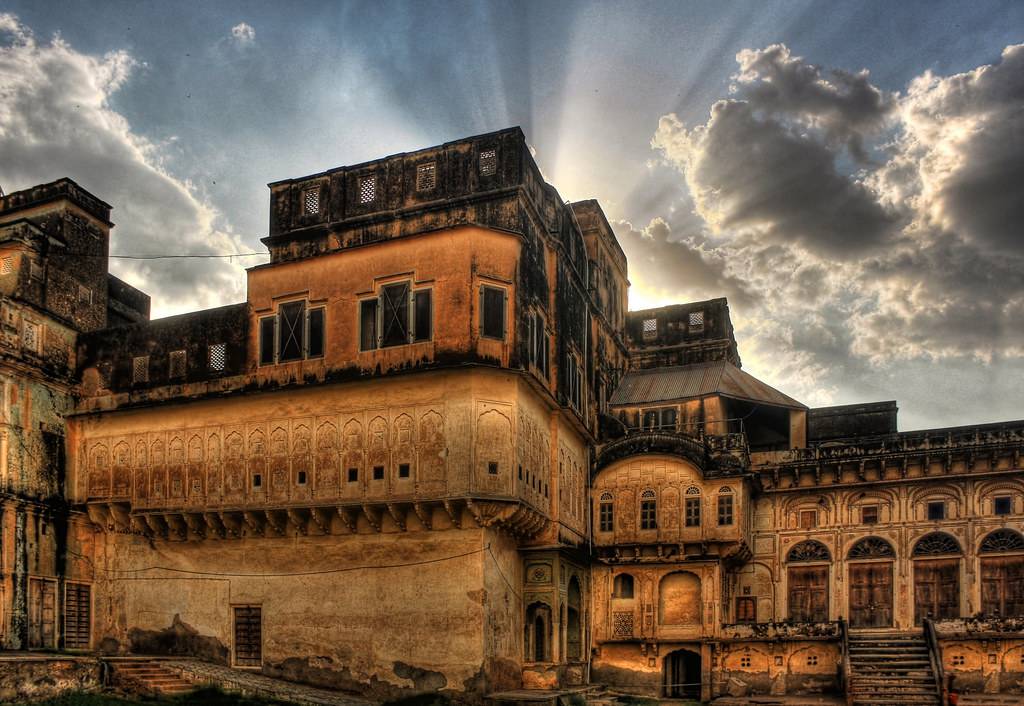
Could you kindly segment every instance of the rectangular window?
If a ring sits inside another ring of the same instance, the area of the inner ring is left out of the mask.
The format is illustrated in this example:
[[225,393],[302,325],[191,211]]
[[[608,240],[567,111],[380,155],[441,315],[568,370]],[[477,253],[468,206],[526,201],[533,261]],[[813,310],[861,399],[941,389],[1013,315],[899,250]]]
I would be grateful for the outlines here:
[[303,470],[297,472],[296,483],[299,485],[306,485],[307,481],[307,472]]
[[306,358],[318,358],[324,356],[325,326],[325,309],[321,307],[309,309],[307,316]]
[[34,261],[30,262],[30,279],[41,280],[43,279],[43,268],[39,264]]
[[497,156],[495,147],[481,151],[479,155],[479,168],[481,176],[492,176],[496,174],[497,162]]
[[358,468],[349,468],[347,471],[347,478],[349,483],[358,482]]
[[734,521],[733,516],[733,499],[732,495],[720,495],[718,498],[718,526],[727,526],[732,525]]
[[65,587],[64,624],[64,641],[66,649],[88,649],[90,645],[91,608],[90,591],[90,585],[68,582]]
[[259,667],[262,663],[262,627],[261,606],[235,606],[234,611],[234,635],[235,665]]
[[260,319],[259,324],[259,357],[260,365],[267,365],[275,363],[275,317],[269,316]]
[[535,312],[528,317],[529,328],[528,343],[530,364],[536,367],[543,376],[547,377],[548,349],[548,342],[545,319],[540,313]]
[[811,529],[817,527],[818,514],[816,510],[802,510],[799,514],[799,527],[802,529]]
[[368,175],[359,178],[358,183],[359,204],[368,204],[374,202],[376,198],[376,177],[373,175]]
[[1009,496],[999,496],[994,498],[993,503],[993,513],[996,515],[1008,515],[1012,513],[1012,498]]
[[262,478],[261,474],[257,473],[252,476],[252,483],[254,488],[260,488],[262,485]]
[[660,428],[667,430],[674,430],[676,426],[677,410],[674,408],[666,408],[661,410],[660,419]]
[[208,346],[208,367],[211,372],[223,372],[226,367],[226,344],[222,343],[215,343]]
[[701,499],[698,497],[690,497],[685,499],[685,527],[699,527],[701,523]]
[[319,187],[313,187],[303,191],[303,210],[305,215],[318,215],[320,212],[320,192]]
[[490,286],[482,286],[480,294],[481,304],[481,315],[480,328],[482,337],[504,340],[505,334],[506,294],[504,289]]
[[0,261],[0,274],[5,275],[12,273],[14,269],[13,262],[13,256],[4,256]]
[[862,524],[869,524],[871,525],[879,523],[879,509],[877,505],[865,505],[861,507],[861,520]]
[[399,478],[410,478],[410,464],[406,463],[400,463],[398,466],[398,474]]
[[364,351],[377,349],[377,321],[378,299],[368,299],[360,302],[360,349]]
[[373,480],[384,480],[384,466],[374,466],[372,470],[372,476]]
[[599,529],[603,532],[609,532],[613,531],[613,504],[610,502],[602,502],[599,507]]
[[428,289],[422,289],[414,291],[414,318],[413,329],[414,333],[413,337],[416,342],[432,340],[432,290]]
[[499,463],[492,461],[488,463],[488,474],[493,475],[499,475]]
[[753,597],[736,597],[736,623],[756,623],[756,599]]
[[946,518],[946,507],[945,502],[939,501],[927,503],[927,516],[928,520],[942,520]]
[[23,328],[23,347],[27,350],[38,353],[40,348],[42,325],[25,320]]
[[185,377],[186,372],[186,350],[170,351],[169,358],[169,378],[174,379]]
[[698,311],[690,312],[688,316],[688,322],[690,330],[701,330],[704,326],[704,311]]
[[282,303],[278,309],[278,362],[284,362],[298,360],[303,357],[303,333],[305,314],[305,302],[301,301]]
[[409,282],[394,283],[381,288],[381,347],[387,347],[407,344],[409,340]]
[[133,358],[132,375],[132,382],[136,384],[148,382],[149,378],[149,356],[137,356]]
[[421,192],[434,190],[436,183],[436,162],[428,162],[417,166],[416,177],[416,190]]
[[652,500],[643,500],[641,504],[640,528],[646,530],[657,529],[656,510],[656,501]]

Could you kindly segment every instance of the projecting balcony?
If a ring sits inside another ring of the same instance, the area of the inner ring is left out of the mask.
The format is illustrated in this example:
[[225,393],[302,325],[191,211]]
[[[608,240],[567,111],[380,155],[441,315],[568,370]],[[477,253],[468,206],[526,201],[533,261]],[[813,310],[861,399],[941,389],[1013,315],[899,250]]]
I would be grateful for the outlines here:
[[745,435],[737,433],[711,436],[707,435],[694,436],[669,430],[648,430],[632,431],[625,436],[602,446],[596,456],[596,469],[599,470],[615,462],[628,457],[641,455],[660,454],[678,457],[690,462],[700,469],[705,478],[720,477],[745,472],[749,464],[748,450]]

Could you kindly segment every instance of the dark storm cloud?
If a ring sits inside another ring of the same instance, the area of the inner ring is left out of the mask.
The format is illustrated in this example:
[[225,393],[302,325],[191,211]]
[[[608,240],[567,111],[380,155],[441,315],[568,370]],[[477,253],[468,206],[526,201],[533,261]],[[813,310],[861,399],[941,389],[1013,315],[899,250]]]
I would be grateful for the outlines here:
[[858,181],[836,170],[836,155],[828,145],[773,118],[758,117],[749,102],[726,99],[713,105],[709,122],[688,132],[673,115],[663,117],[652,143],[684,171],[699,213],[717,230],[752,229],[762,234],[764,239],[780,243],[797,243],[817,255],[850,258],[878,248],[893,233],[896,219],[880,205],[873,194]]

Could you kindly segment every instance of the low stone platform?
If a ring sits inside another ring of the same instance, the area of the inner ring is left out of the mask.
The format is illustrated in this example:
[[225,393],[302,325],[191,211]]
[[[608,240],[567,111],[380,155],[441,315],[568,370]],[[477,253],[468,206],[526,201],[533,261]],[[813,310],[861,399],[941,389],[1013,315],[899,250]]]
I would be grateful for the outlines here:
[[733,697],[722,697],[712,701],[713,706],[846,706],[845,698],[837,696],[822,696],[755,696]]
[[269,677],[251,671],[213,664],[196,660],[171,659],[160,662],[165,668],[178,672],[184,678],[198,686],[214,684],[225,691],[313,706],[372,706],[374,702],[354,695],[312,687]]

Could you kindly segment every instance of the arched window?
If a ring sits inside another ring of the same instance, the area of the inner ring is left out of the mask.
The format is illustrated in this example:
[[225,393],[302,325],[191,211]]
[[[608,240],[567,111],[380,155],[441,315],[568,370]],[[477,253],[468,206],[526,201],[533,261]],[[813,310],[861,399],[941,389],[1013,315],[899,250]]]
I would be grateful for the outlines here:
[[605,493],[601,495],[599,503],[599,531],[604,532],[612,532],[614,527],[614,518],[613,497],[611,493]]
[[654,490],[648,489],[641,494],[640,511],[640,529],[645,530],[657,529],[657,510],[656,495]]
[[982,541],[979,548],[979,553],[991,553],[1024,551],[1024,537],[1019,533],[1012,530],[1003,528],[1004,529],[998,529],[988,534]]
[[851,547],[848,553],[848,559],[865,559],[888,558],[895,558],[895,553],[892,545],[883,539],[876,537],[868,537],[860,540]]
[[979,547],[982,587],[982,610],[984,614],[1002,617],[1024,617],[1024,536],[1013,530],[1003,528],[994,531],[985,536]]
[[734,524],[734,503],[733,492],[731,488],[727,486],[719,489],[718,502],[718,526],[728,526]]
[[624,599],[632,599],[634,596],[634,579],[630,574],[625,573],[616,575],[613,584],[613,598]]
[[831,562],[831,557],[830,552],[826,546],[820,542],[812,540],[807,540],[797,544],[788,552],[787,559],[787,563],[810,562]]
[[960,554],[961,550],[960,546],[956,539],[947,533],[941,532],[934,532],[925,535],[918,540],[913,549],[912,556],[917,557],[940,555]]
[[701,523],[701,491],[699,487],[691,486],[685,491],[684,508],[684,523],[685,527],[699,527]]

